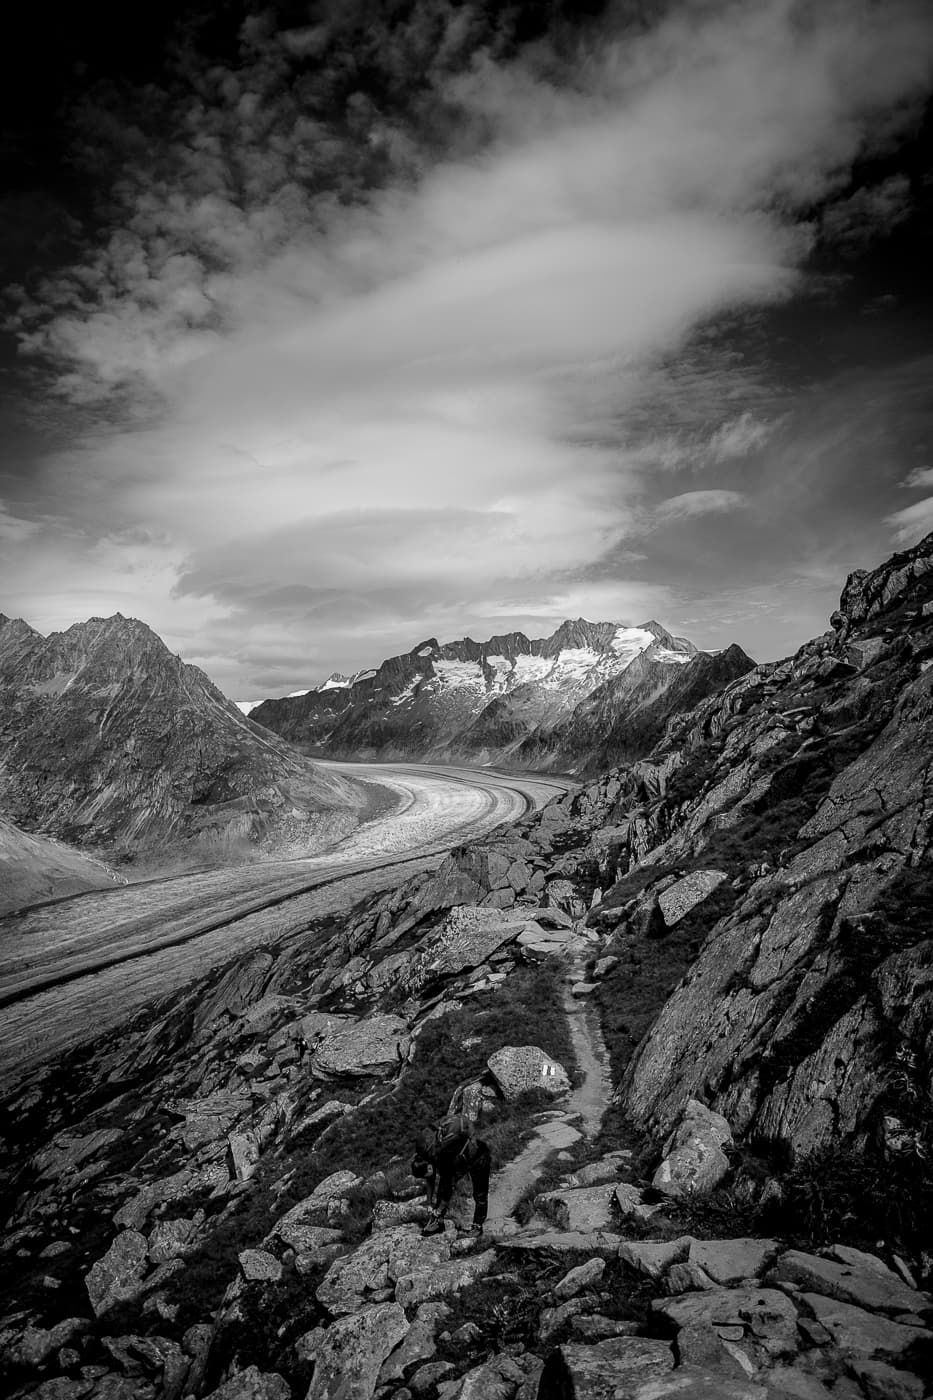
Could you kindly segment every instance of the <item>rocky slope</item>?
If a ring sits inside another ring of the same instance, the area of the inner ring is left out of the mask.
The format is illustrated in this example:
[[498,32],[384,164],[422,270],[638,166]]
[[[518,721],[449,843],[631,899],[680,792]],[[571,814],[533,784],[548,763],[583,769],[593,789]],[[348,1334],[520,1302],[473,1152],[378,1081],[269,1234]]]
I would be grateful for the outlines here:
[[8,818],[30,831],[42,831],[78,845],[138,850],[193,837],[204,851],[248,845],[267,833],[289,834],[315,846],[334,824],[349,824],[354,800],[351,787],[310,764],[288,746],[245,718],[196,667],[183,664],[144,623],[118,616],[81,623],[45,639],[22,621],[0,616],[0,807]]
[[686,639],[673,637],[653,621],[636,628],[580,620],[564,622],[551,637],[534,640],[515,632],[480,643],[468,639],[440,646],[434,638],[351,679],[332,677],[316,690],[257,705],[250,717],[286,738],[332,757],[447,760],[581,771],[602,769],[609,763],[639,756],[658,739],[670,714],[748,670],[753,664],[737,646],[716,656],[700,652]]
[[676,930],[689,915],[695,958],[626,1071],[621,1098],[633,1121],[654,1133],[665,1133],[687,1096],[698,1096],[723,1113],[740,1132],[788,1144],[799,1154],[829,1147],[923,1155],[931,1126],[930,1073],[933,1057],[933,946],[929,934],[933,734],[933,536],[912,550],[848,580],[830,630],[784,662],[757,668],[673,723],[650,757],[544,809],[540,828],[561,839],[564,866],[586,894],[598,884],[606,893],[590,921],[613,932],[612,946],[629,966],[643,936],[685,958]]

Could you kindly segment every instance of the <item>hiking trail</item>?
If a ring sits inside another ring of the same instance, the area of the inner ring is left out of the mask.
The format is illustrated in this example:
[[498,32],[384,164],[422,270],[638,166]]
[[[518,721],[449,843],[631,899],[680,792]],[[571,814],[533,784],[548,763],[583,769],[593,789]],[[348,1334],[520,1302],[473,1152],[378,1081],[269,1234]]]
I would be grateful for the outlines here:
[[596,1007],[585,998],[573,996],[572,986],[583,979],[586,953],[575,951],[570,958],[563,994],[563,1002],[578,1067],[583,1079],[561,1107],[545,1111],[533,1137],[521,1153],[494,1175],[490,1186],[488,1230],[492,1234],[507,1234],[515,1224],[511,1215],[517,1204],[538,1178],[545,1164],[554,1153],[568,1148],[582,1137],[591,1139],[597,1134],[612,1091],[608,1054],[602,1034]]

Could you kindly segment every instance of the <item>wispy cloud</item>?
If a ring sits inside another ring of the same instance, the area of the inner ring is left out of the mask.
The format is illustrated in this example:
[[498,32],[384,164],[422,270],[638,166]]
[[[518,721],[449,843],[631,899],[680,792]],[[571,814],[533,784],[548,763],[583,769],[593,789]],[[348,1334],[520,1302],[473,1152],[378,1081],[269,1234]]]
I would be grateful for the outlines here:
[[[828,2],[801,17],[790,0],[675,6],[650,30],[605,29],[570,60],[545,45],[507,59],[503,34],[468,8],[426,3],[395,29],[384,19],[357,28],[335,6],[324,24],[283,31],[262,14],[246,22],[238,63],[183,62],[183,81],[141,94],[135,124],[100,106],[87,109],[85,158],[96,180],[116,159],[112,224],[81,261],[22,291],[11,320],[25,354],[44,357],[64,401],[109,415],[109,423],[43,462],[37,488],[68,521],[67,536],[47,526],[31,544],[33,584],[49,617],[107,589],[125,612],[128,580],[149,579],[145,614],[172,639],[198,634],[224,685],[296,687],[315,664],[351,669],[377,636],[381,652],[409,644],[425,611],[455,632],[496,616],[531,617],[534,597],[553,599],[554,621],[573,594],[567,580],[623,549],[643,529],[740,510],[748,498],[729,482],[659,500],[658,470],[731,471],[769,445],[776,417],[743,393],[745,366],[724,364],[715,385],[706,353],[695,422],[659,422],[648,388],[714,318],[787,298],[813,237],[812,208],[838,191],[852,162],[904,120],[927,80],[933,36],[922,4],[896,0],[881,9]],[[608,613],[660,599],[622,568],[596,599]],[[348,59],[380,80],[347,84]],[[21,572],[8,585],[29,609]],[[145,523],[151,542],[127,534]]]
[[748,498],[742,493],[734,490],[713,489],[687,492],[661,501],[654,508],[654,516],[656,520],[663,522],[688,519],[702,515],[726,513],[742,509],[748,504]]
[[909,546],[915,544],[933,529],[933,497],[927,497],[886,517],[885,522],[892,530],[895,542],[900,545]]
[[933,486],[933,466],[923,466],[913,469],[901,483],[902,487],[914,489],[922,489]]

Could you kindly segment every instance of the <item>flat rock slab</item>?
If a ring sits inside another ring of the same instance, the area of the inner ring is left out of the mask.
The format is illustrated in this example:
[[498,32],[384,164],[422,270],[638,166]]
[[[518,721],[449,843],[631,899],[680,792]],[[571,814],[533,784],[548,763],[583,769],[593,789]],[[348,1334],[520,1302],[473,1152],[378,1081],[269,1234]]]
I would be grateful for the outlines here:
[[620,1337],[589,1345],[569,1343],[557,1348],[546,1361],[539,1383],[538,1400],[620,1400],[631,1400],[639,1389],[670,1372],[674,1364],[673,1352],[667,1342],[642,1337]]
[[608,1259],[616,1256],[622,1243],[621,1235],[611,1232],[556,1231],[542,1232],[538,1231],[511,1237],[499,1243],[499,1248],[531,1251],[552,1250],[558,1253],[577,1253],[583,1251]]
[[688,1257],[690,1263],[699,1267],[717,1284],[724,1286],[736,1285],[743,1281],[759,1277],[780,1251],[780,1247],[775,1240],[744,1237],[727,1240],[693,1240],[690,1246]]
[[659,1280],[671,1266],[686,1259],[691,1246],[695,1242],[691,1236],[684,1236],[670,1241],[637,1241],[623,1240],[618,1249],[618,1257],[640,1273],[654,1280]]
[[921,1313],[931,1307],[930,1296],[910,1288],[889,1271],[882,1274],[876,1267],[840,1262],[797,1251],[787,1251],[778,1261],[771,1273],[772,1281],[796,1284],[803,1289],[874,1311],[891,1314],[908,1313]]
[[796,1350],[797,1310],[787,1295],[775,1289],[742,1287],[733,1289],[719,1288],[652,1301],[652,1311],[666,1318],[677,1328],[740,1326],[757,1338],[764,1338],[786,1345],[788,1350]]
[[543,1214],[554,1221],[561,1230],[587,1233],[608,1229],[613,1223],[612,1203],[616,1187],[613,1182],[587,1187],[546,1192],[537,1198],[536,1204]]
[[811,1314],[826,1328],[839,1350],[859,1356],[897,1359],[905,1355],[920,1342],[933,1343],[933,1334],[922,1329],[897,1323],[888,1318],[847,1303],[828,1298],[821,1294],[805,1292],[799,1295]]
[[762,1385],[750,1380],[728,1376],[716,1371],[707,1371],[690,1366],[682,1366],[632,1392],[623,1391],[626,1400],[631,1393],[631,1400],[773,1400],[770,1392]]

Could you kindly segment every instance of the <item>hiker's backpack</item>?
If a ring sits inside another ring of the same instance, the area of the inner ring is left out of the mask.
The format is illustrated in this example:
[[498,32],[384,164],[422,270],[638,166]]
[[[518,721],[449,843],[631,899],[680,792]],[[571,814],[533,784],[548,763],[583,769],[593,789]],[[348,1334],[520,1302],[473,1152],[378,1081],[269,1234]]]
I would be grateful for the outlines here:
[[471,1120],[461,1114],[448,1114],[439,1121],[435,1130],[436,1147],[439,1153],[456,1143],[462,1144],[460,1151],[464,1151],[468,1145],[473,1135],[473,1126]]

